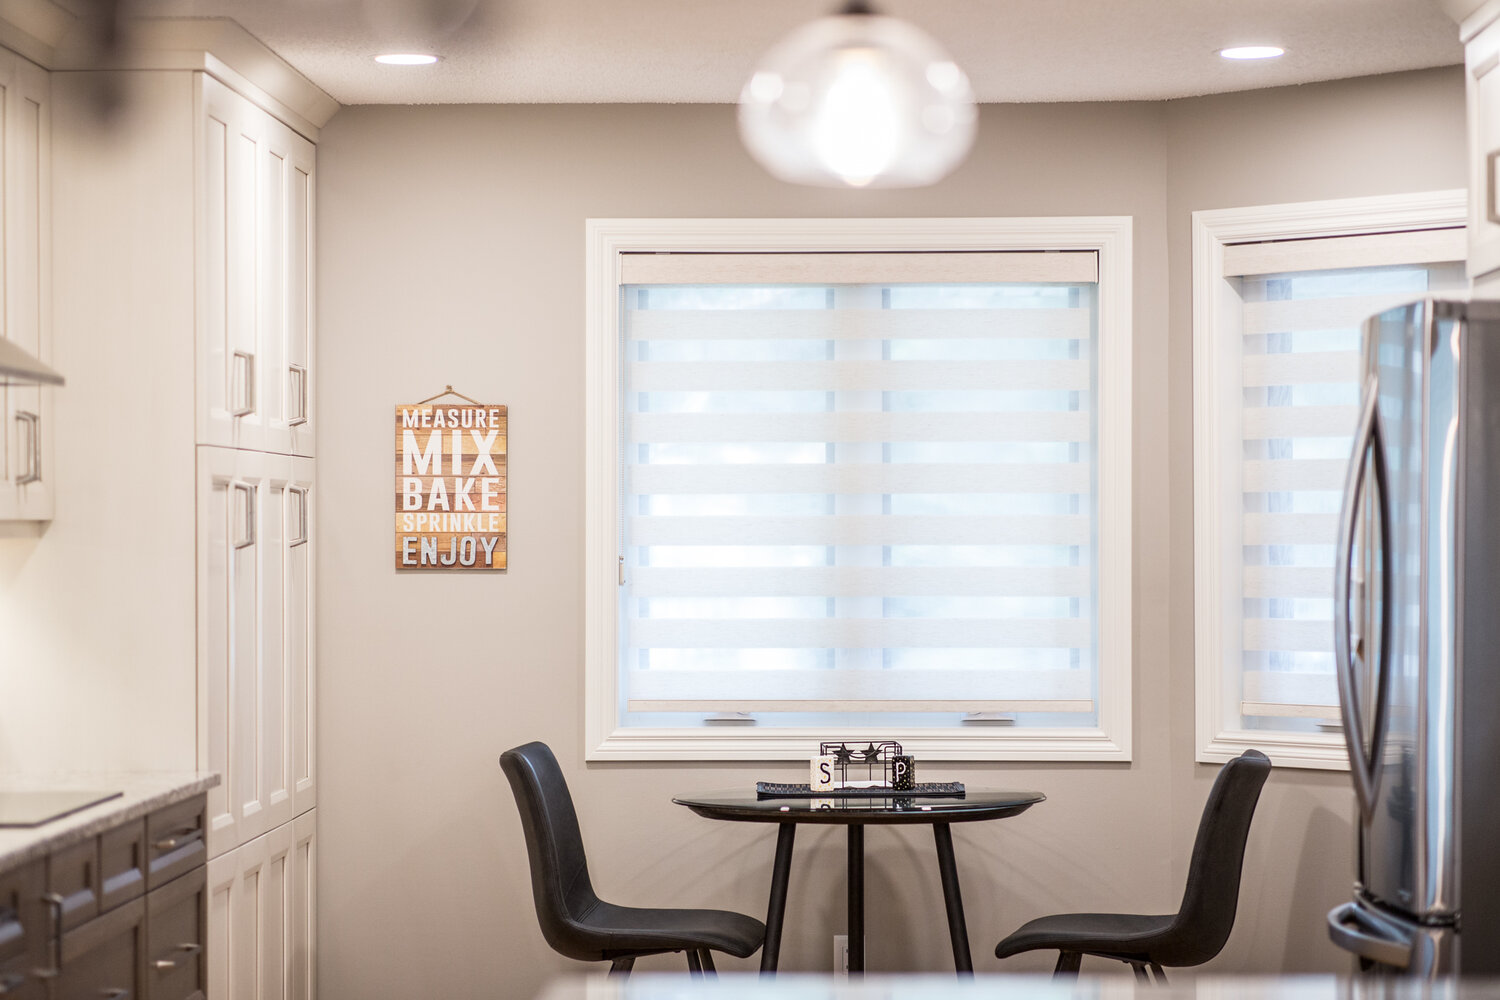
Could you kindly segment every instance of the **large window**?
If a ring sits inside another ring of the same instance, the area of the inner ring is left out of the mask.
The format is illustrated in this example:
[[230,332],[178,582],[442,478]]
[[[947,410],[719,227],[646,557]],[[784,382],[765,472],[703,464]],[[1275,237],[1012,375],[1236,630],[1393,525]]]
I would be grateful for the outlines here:
[[1441,193],[1195,213],[1195,527],[1198,733],[1199,761],[1222,761],[1251,745],[1269,750],[1278,763],[1315,767],[1346,767],[1333,662],[1334,541],[1357,411],[1362,321],[1399,302],[1464,289],[1464,193]]
[[588,733],[590,757],[796,758],[809,756],[820,739],[898,738],[924,756],[1129,759],[1129,235],[1128,220],[591,221],[589,343]]

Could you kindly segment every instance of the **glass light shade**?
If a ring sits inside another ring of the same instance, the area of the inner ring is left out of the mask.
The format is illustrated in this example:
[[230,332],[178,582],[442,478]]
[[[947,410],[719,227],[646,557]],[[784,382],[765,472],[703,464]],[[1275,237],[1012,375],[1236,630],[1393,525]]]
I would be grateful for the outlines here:
[[787,182],[840,187],[908,187],[932,183],[947,174],[964,158],[972,142],[977,114],[968,78],[933,39],[906,22],[882,14],[846,13],[817,19],[794,32],[766,53],[740,95],[739,122],[743,142],[754,158],[773,175]]

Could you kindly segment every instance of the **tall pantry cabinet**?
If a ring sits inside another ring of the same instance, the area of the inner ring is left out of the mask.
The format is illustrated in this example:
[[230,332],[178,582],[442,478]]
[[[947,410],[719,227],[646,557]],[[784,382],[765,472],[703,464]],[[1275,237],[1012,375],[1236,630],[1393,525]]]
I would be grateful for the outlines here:
[[[165,533],[192,531],[196,588],[196,714],[192,720],[198,768],[219,772],[222,782],[208,793],[208,1000],[306,1000],[315,994],[316,789],[314,598],[316,477],[313,264],[316,130],[211,57],[202,69],[53,73],[57,238],[71,252],[57,261],[74,293],[85,287],[97,305],[70,303],[71,327],[91,307],[100,324],[95,336],[133,338],[139,355],[114,406],[117,439],[146,434],[174,441],[161,468],[144,469],[133,488],[194,493],[193,524],[142,526]],[[117,87],[125,112],[106,124],[95,115],[101,86]]]

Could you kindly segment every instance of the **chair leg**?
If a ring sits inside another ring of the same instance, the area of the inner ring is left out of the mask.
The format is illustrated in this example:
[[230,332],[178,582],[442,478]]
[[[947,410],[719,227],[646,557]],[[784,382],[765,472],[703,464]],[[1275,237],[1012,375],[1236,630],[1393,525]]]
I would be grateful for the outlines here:
[[635,958],[632,956],[613,959],[609,973],[610,976],[616,976],[627,977],[632,970]]
[[707,976],[716,977],[716,969],[709,949],[705,948],[698,950],[699,960],[703,971]]
[[1136,961],[1127,962],[1132,968],[1138,981],[1149,985],[1151,981],[1146,971],[1144,963]]
[[696,977],[701,975],[702,971],[699,953],[696,949],[686,949],[685,952],[690,975]]
[[1078,952],[1061,951],[1054,971],[1054,978],[1077,978],[1081,965],[1082,954]]
[[1167,979],[1160,964],[1154,961],[1148,963],[1157,985],[1167,985]]

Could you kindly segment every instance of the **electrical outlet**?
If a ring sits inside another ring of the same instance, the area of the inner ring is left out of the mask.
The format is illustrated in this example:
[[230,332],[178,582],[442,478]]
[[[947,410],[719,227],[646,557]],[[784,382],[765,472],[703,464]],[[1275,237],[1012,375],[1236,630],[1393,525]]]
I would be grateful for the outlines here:
[[849,973],[848,935],[835,935],[833,939],[833,975],[841,977],[847,977]]

